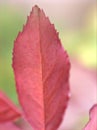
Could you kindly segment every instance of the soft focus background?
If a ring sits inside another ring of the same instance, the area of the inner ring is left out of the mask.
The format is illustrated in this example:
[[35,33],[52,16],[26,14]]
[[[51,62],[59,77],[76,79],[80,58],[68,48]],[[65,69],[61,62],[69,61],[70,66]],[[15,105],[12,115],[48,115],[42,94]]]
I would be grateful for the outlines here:
[[97,8],[96,10],[97,5],[96,0],[40,0],[0,0],[0,90],[4,91],[14,102],[18,105],[17,95],[16,94],[14,77],[12,68],[11,63],[12,65],[12,53],[14,41],[19,31],[21,31],[23,25],[26,21],[27,16],[30,12],[33,6],[36,4],[45,11],[46,15],[49,17],[51,22],[54,23],[56,28],[60,35],[60,38],[64,47],[68,52],[70,56],[71,64],[70,81],[71,93],[71,97],[66,114],[64,117],[63,122],[59,130],[81,130],[84,126],[88,120],[88,112],[92,105],[97,102],[97,81],[96,77],[97,65],[96,55],[97,51],[96,38],[97,32]]

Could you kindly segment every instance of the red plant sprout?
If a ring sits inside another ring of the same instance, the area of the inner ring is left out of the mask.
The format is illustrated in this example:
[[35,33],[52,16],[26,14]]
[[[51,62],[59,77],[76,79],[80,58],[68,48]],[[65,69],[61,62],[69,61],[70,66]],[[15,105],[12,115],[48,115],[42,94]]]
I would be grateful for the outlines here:
[[[68,103],[70,90],[69,92],[69,78],[70,64],[69,59],[67,54],[64,50],[58,37],[58,34],[55,29],[53,24],[51,24],[48,18],[47,18],[42,10],[36,6],[34,6],[31,13],[27,20],[27,24],[23,27],[23,31],[19,33],[15,41],[13,53],[13,66],[15,77],[17,92],[21,106],[23,110],[23,115],[22,112],[14,105],[1,91],[0,94],[0,130],[25,130],[25,128],[21,128],[18,124],[17,126],[15,122],[21,118],[22,120],[25,114],[25,119],[31,124],[31,128],[34,128],[34,130],[57,130],[63,118],[63,114],[65,113]],[[95,112],[97,112],[97,105],[96,107],[95,105],[91,111],[90,117],[91,115],[91,120],[84,130],[97,130],[97,125],[95,126],[96,121]],[[26,129],[30,130],[30,128]]]
[[67,53],[64,51],[60,41],[58,37],[58,33],[56,31],[54,27],[55,26],[51,24],[49,20],[45,15],[43,11],[41,10],[36,6],[32,9],[32,12],[28,18],[27,22],[23,29],[23,30],[18,36],[15,42],[15,44],[13,54],[13,66],[15,75],[16,85],[19,97],[20,102],[26,116],[26,117],[32,126],[35,130],[56,130],[59,126],[62,120],[63,114],[66,109],[69,97],[69,73],[70,65]]

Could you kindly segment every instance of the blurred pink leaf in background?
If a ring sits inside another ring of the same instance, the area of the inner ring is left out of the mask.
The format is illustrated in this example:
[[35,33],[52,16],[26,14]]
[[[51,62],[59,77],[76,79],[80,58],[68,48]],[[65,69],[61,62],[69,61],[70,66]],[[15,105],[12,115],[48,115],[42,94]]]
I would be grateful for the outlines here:
[[96,104],[91,108],[90,113],[90,120],[88,124],[87,125],[84,130],[97,130],[97,104]]
[[75,60],[71,60],[71,65],[70,82],[71,96],[67,110],[62,124],[60,128],[58,129],[60,130],[64,130],[64,129],[68,130],[72,130],[73,128],[77,128],[77,130],[78,130],[82,129],[84,125],[85,121],[84,120],[82,126],[79,126],[79,129],[77,127],[78,123],[79,125],[85,117],[85,116],[88,117],[88,113],[90,109],[93,105],[94,104],[97,102],[97,97],[96,93],[97,89],[97,80],[96,80],[97,78],[94,72],[93,74],[91,69],[91,71],[87,69]]

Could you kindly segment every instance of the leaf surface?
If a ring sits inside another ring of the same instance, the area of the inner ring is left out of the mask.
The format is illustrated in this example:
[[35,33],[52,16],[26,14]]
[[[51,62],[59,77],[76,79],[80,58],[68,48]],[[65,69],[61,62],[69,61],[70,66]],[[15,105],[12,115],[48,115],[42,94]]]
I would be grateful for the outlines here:
[[61,122],[62,120],[63,114],[67,106],[67,104],[69,97],[69,73],[70,65],[67,53],[64,50],[58,37],[58,33],[56,31],[54,27],[55,26],[51,24],[49,20],[45,15],[43,11],[41,10],[36,6],[34,6],[31,13],[28,19],[26,24],[24,27],[22,32],[20,32],[15,42],[13,54],[13,66],[14,70],[17,89],[18,91],[19,99],[24,111],[27,118],[30,123],[35,130],[56,130]]
[[90,121],[89,122],[84,129],[85,130],[97,130],[97,104],[96,104],[91,108],[90,113]]
[[6,122],[7,121],[11,121],[16,119],[20,117],[21,115],[20,111],[17,109],[15,105],[13,105],[13,104],[1,91],[0,93],[0,123]]

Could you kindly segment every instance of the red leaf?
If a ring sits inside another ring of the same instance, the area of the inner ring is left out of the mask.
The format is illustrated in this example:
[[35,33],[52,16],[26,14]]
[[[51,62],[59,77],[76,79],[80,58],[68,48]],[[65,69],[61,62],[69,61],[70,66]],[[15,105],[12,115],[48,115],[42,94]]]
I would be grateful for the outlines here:
[[20,117],[21,115],[20,111],[17,109],[15,105],[13,105],[13,104],[4,94],[0,92],[0,123],[3,122],[14,120]]
[[87,125],[84,130],[97,130],[97,104],[95,105],[94,105],[90,111],[90,120],[88,124]]
[[0,124],[0,130],[22,130],[16,126],[14,125],[16,124],[14,124],[10,122],[11,123],[4,123]]
[[20,102],[23,108],[25,113],[28,120],[34,128],[36,130],[56,130],[62,120],[63,114],[66,108],[69,96],[68,97],[69,91],[69,82],[68,84],[69,76],[69,71],[70,65],[69,60],[67,54],[63,49],[60,41],[58,37],[58,34],[54,28],[54,25],[50,24],[49,20],[45,15],[43,11],[41,10],[36,6],[32,9],[32,11],[29,18],[28,16],[28,20],[27,23],[24,27],[23,32],[19,34],[15,42],[14,50],[13,63],[14,72],[15,74],[16,84],[19,96]]

